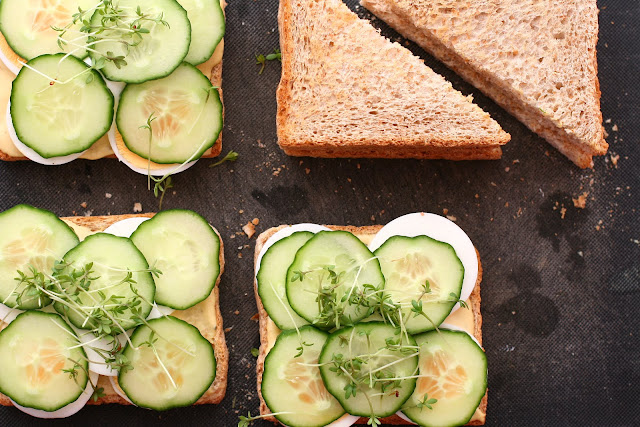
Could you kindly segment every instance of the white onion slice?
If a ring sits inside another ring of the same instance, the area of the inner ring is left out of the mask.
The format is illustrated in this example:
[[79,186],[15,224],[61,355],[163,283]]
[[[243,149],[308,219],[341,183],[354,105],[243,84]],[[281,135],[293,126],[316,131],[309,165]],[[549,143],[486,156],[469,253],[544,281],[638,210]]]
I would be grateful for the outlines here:
[[10,137],[13,143],[22,154],[29,159],[37,163],[45,165],[60,165],[68,163],[80,157],[85,151],[64,156],[49,158],[44,158],[20,141],[14,128],[10,111],[10,107],[11,103],[9,101],[6,113],[7,129]]
[[[373,252],[377,249],[392,236],[400,236],[413,237],[424,235],[451,245],[462,263],[465,270],[460,300],[466,301],[474,289],[478,274],[478,262],[476,250],[470,239],[458,225],[444,217],[429,213],[412,213],[397,218],[387,224],[378,232],[369,245],[369,249]],[[459,303],[453,307],[452,313],[460,307]]]
[[417,425],[417,424],[408,418],[405,414],[400,411],[397,411],[396,414],[398,416],[405,421],[413,425]]
[[4,323],[8,324],[12,322],[18,315],[24,312],[24,310],[9,307],[4,304],[0,303],[0,323]]
[[17,67],[13,62],[8,59],[4,53],[0,49],[0,59],[5,66],[14,74],[17,75],[19,72],[21,68]]
[[115,392],[122,398],[131,404],[135,406],[136,406],[128,397],[122,390],[119,385],[115,380],[115,377],[109,377],[109,380]]
[[356,423],[360,418],[359,416],[349,415],[351,414],[346,414],[337,420],[327,425],[326,427],[348,427]]
[[14,406],[23,412],[34,417],[45,419],[49,419],[66,418],[75,414],[83,408],[91,397],[93,393],[93,389],[90,383],[97,384],[99,376],[95,373],[91,372],[89,374],[90,381],[88,381],[87,386],[84,391],[77,400],[56,411],[50,412],[24,407],[19,405],[12,400]]
[[256,260],[256,277],[259,270],[262,258],[269,248],[278,241],[290,236],[295,232],[306,231],[314,233],[318,233],[320,231],[330,231],[329,228],[316,224],[308,223],[301,223],[286,227],[278,231],[267,240],[263,246]]

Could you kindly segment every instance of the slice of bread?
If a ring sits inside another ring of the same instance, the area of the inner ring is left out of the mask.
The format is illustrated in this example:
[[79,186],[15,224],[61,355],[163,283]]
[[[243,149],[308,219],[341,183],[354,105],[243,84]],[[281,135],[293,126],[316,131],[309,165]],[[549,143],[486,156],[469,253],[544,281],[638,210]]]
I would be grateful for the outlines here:
[[360,19],[340,0],[281,0],[279,11],[280,44],[282,52],[282,76],[277,92],[277,129],[279,145],[288,155],[322,157],[435,158],[456,160],[473,159],[495,159],[501,156],[500,146],[508,142],[510,137],[491,117],[458,91],[405,48],[384,38],[367,21]]
[[596,0],[518,0],[473,1],[469,0],[361,0],[361,4],[406,37],[414,41],[487,95],[564,154],[577,165],[584,168],[593,166],[593,156],[604,155],[608,147],[603,135],[602,116],[600,109],[600,92],[597,70],[596,48],[598,36],[598,12]]
[[[260,414],[270,421],[278,423],[275,417],[268,416],[271,412],[262,396],[261,387],[265,358],[274,344],[279,331],[265,310],[258,293],[257,282],[254,274],[254,291],[258,309],[260,340],[260,350],[257,362],[257,387],[260,400]],[[482,317],[480,307],[481,300],[480,291],[480,284],[482,280],[482,269],[478,253],[478,275],[475,287],[467,302],[470,310],[459,309],[444,321],[461,327],[471,333],[482,345]],[[330,229],[348,231],[352,233],[367,245],[383,226],[365,226],[361,227],[345,226],[329,226]],[[262,248],[269,238],[278,231],[288,226],[283,225],[267,230],[258,236],[255,249],[254,268],[258,269],[257,259]],[[466,425],[484,425],[486,417],[488,395],[487,391],[471,421]],[[394,415],[381,420],[383,424],[402,425],[411,424],[398,416]],[[367,419],[361,418],[357,424],[367,424]]]
[[[7,161],[29,160],[15,146],[10,138],[5,115],[11,93],[12,85],[15,75],[0,60],[0,107],[0,142],[0,160]],[[224,49],[224,38],[209,60],[197,66],[202,73],[209,78],[213,86],[217,88],[223,107],[222,115],[224,120],[224,106],[222,86],[222,53]],[[80,159],[95,160],[103,158],[116,158],[108,139],[107,135],[104,135],[79,157]],[[222,152],[222,131],[214,145],[203,154],[200,158],[210,158],[217,157]],[[16,56],[8,45],[4,37],[0,32],[0,50]],[[226,6],[225,0],[221,0],[223,12]]]
[[[222,315],[219,305],[219,288],[220,278],[224,270],[224,247],[219,233],[214,229],[220,240],[220,274],[211,295],[205,300],[186,310],[175,310],[171,315],[179,318],[198,328],[201,333],[213,346],[216,359],[216,376],[212,385],[195,404],[218,404],[224,398],[226,391],[229,355],[225,339]],[[124,219],[135,217],[152,217],[154,214],[141,214],[137,215],[124,215],[85,217],[68,217],[62,219],[73,228],[82,240],[86,235],[102,231],[114,223]],[[88,404],[93,405],[110,404],[115,403],[125,405],[131,404],[117,394],[107,377],[99,376],[98,386],[104,388],[105,396],[95,401],[89,400]],[[13,406],[8,398],[0,393],[0,405],[7,406]],[[5,326],[1,321],[0,330]]]

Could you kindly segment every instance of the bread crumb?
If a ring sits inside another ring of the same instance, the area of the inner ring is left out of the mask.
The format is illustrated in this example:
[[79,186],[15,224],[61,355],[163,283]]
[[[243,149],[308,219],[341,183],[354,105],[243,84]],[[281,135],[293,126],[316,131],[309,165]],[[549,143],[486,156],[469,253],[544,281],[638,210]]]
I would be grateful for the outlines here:
[[238,310],[234,311],[235,316],[236,315],[239,315],[241,313],[239,312],[241,311]]
[[357,169],[361,169],[361,166],[358,162],[357,165]]
[[239,214],[243,214],[244,212],[244,210],[239,210],[239,212],[238,210]]
[[448,215],[445,217],[451,221],[456,222],[457,220],[458,219],[454,216],[452,215]]
[[511,163],[515,164],[520,163],[519,159],[516,159]]
[[110,193],[105,193],[105,197],[108,199],[112,198],[112,194]]
[[142,204],[138,202],[136,202],[135,204],[134,202],[133,210],[135,213],[139,213],[142,212],[143,208],[142,209]]
[[87,207],[87,202],[82,202],[80,205],[81,207],[86,209]]
[[612,121],[613,120],[609,118],[605,120],[606,125],[607,124],[610,124]]
[[225,328],[224,331],[225,333],[229,333],[233,328],[233,326],[231,327]]
[[253,315],[250,319],[251,320],[257,322],[259,321],[259,313],[257,313]]
[[505,167],[505,172],[509,173],[508,172],[510,171],[510,167]]
[[613,125],[611,130],[614,132],[618,132],[619,129],[618,128],[617,124],[615,124]]
[[567,211],[567,209],[563,206],[560,211],[561,215],[561,218],[564,219]]
[[545,150],[545,156],[549,157],[550,156],[550,152],[547,150]]
[[618,162],[620,158],[620,155],[618,155],[610,154],[611,159],[611,163],[617,168]]
[[260,221],[259,220],[258,218],[255,218],[251,221],[253,225],[258,225]]
[[577,197],[572,199],[573,201],[574,207],[581,209],[584,209],[586,206],[587,197],[589,194],[588,192],[584,192],[584,193]]
[[242,229],[249,239],[250,238],[255,234],[255,227],[253,223],[249,222],[242,228]]
[[240,259],[244,258],[243,257],[242,253],[238,253],[238,256],[236,256]]
[[480,199],[478,198],[480,197],[478,193],[476,193],[475,196],[476,199]]
[[375,216],[373,215],[371,215],[371,221],[375,221]]
[[305,172],[308,176],[310,174],[311,170],[309,168],[305,168]]
[[446,215],[448,214],[449,210],[446,208],[443,209],[443,214]]

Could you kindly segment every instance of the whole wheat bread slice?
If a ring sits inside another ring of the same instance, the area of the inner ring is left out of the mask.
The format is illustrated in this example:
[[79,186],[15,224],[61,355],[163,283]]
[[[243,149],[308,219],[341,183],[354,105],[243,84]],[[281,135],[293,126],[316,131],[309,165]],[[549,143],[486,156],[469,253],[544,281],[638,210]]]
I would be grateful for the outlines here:
[[[269,416],[272,412],[268,407],[262,395],[261,387],[265,360],[274,343],[270,337],[269,330],[275,326],[265,310],[259,295],[256,280],[254,274],[254,290],[258,311],[260,339],[260,349],[257,361],[257,387],[260,400],[260,414],[273,423],[279,423],[275,417]],[[480,286],[482,279],[482,267],[478,253],[478,275],[475,287],[467,302],[469,307],[473,314],[474,323],[472,333],[482,346],[482,324]],[[382,227],[377,225],[360,227],[348,226],[334,226],[328,225],[329,229],[349,231],[365,242],[373,237]],[[284,225],[267,230],[259,235],[256,241],[254,263],[254,269],[258,269],[257,259],[265,243],[278,231],[289,226]],[[467,425],[475,426],[485,424],[488,399],[488,391],[482,399],[474,417]],[[383,424],[400,425],[412,424],[394,414],[393,416],[381,419]],[[368,419],[362,417],[356,424],[367,424]]]
[[608,146],[603,137],[602,115],[600,109],[600,93],[597,71],[596,47],[598,36],[598,12],[595,0],[360,0],[363,5],[406,37],[414,41],[494,100],[532,130],[544,138],[577,165],[584,168],[593,166],[593,156],[606,154]]
[[282,77],[277,92],[277,125],[279,146],[289,155],[324,157],[442,158],[459,160],[500,158],[500,147],[511,139],[490,116],[455,89],[442,77],[434,72],[405,48],[384,38],[367,21],[360,19],[339,0],[281,0],[279,11],[280,44],[282,51]]
[[[220,279],[224,271],[224,250],[223,243],[218,231],[214,229],[220,240],[220,273],[210,296],[203,301],[188,309],[174,311],[171,315],[179,318],[198,328],[201,333],[213,346],[216,360],[216,376],[212,385],[195,404],[216,404],[221,402],[225,395],[227,383],[229,354],[226,344],[222,316],[219,304],[219,287]],[[152,217],[154,214],[139,214],[135,215],[121,215],[86,217],[74,217],[60,218],[73,228],[82,227],[93,233],[102,231],[114,223],[124,219],[135,217]],[[130,403],[118,395],[107,377],[99,376],[98,386],[104,388],[104,396],[95,401],[90,400],[86,403],[90,405],[113,404],[131,405]],[[13,406],[10,400],[6,395],[0,394],[0,406]],[[3,322],[0,322],[0,331],[6,326]]]

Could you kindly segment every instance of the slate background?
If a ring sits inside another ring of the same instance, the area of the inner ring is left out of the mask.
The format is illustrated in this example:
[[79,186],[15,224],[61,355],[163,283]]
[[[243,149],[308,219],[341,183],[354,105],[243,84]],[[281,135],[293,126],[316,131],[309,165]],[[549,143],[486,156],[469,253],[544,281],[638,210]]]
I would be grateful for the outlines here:
[[[411,42],[408,47],[465,94],[473,94],[477,103],[494,117],[512,137],[500,161],[466,162],[394,160],[331,160],[289,158],[276,147],[275,94],[281,65],[270,62],[261,76],[254,62],[254,53],[270,53],[278,44],[276,0],[235,0],[227,8],[227,31],[224,59],[225,121],[223,153],[232,149],[240,153],[239,161],[210,169],[211,160],[202,160],[193,168],[175,177],[175,190],[166,196],[164,208],[191,208],[201,213],[223,234],[227,267],[220,285],[223,316],[231,355],[227,396],[220,406],[203,406],[158,413],[127,407],[87,407],[72,418],[56,422],[39,422],[12,408],[0,408],[0,425],[193,425],[236,426],[238,413],[257,412],[258,401],[255,383],[255,361],[249,350],[259,344],[252,279],[254,240],[238,233],[246,222],[259,217],[258,232],[283,223],[308,222],[358,225],[383,224],[400,215],[414,211],[449,212],[473,240],[481,253],[484,269],[482,288],[485,345],[489,362],[489,389],[488,426],[640,425],[640,317],[637,313],[640,300],[640,151],[639,147],[640,5],[637,1],[601,0],[599,58],[603,117],[612,121],[606,124],[611,156],[597,159],[594,170],[578,169],[520,123]],[[47,167],[25,162],[0,164],[0,210],[25,202],[51,210],[61,216],[132,213],[134,202],[141,202],[146,213],[157,210],[157,200],[146,189],[146,179],[113,160],[77,161],[65,166]],[[584,192],[589,192],[586,209],[576,209],[571,200]],[[394,40],[401,39],[376,19],[373,24]],[[349,6],[367,19],[371,16],[350,0]],[[616,167],[610,159],[620,156]]]

